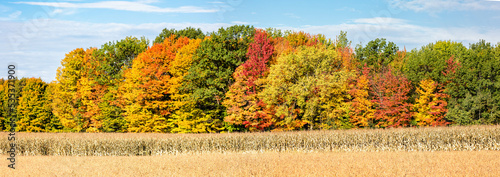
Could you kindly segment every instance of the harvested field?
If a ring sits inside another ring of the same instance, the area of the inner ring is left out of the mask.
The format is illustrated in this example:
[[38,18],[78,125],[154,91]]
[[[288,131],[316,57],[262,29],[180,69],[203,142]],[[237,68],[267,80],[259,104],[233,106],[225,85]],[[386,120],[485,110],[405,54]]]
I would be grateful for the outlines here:
[[[15,171],[7,168],[7,161],[3,161],[0,172],[0,176],[130,176],[279,176],[408,176],[500,176],[500,151],[442,151],[438,152],[315,152],[311,153],[295,152],[234,153],[187,154],[155,156],[117,156],[113,157],[91,156],[78,157],[74,156],[19,156]],[[4,160],[7,156],[0,156]]]
[[[16,154],[21,155],[46,155],[69,156],[131,156],[212,153],[255,152],[366,152],[389,151],[467,151],[490,150],[500,150],[500,126],[469,126],[465,127],[412,128],[377,130],[346,130],[324,131],[274,132],[258,133],[208,134],[139,134],[129,133],[125,134],[111,133],[17,133],[17,145]],[[9,141],[3,137],[0,141],[0,154],[6,154]],[[7,132],[0,135],[7,138]]]

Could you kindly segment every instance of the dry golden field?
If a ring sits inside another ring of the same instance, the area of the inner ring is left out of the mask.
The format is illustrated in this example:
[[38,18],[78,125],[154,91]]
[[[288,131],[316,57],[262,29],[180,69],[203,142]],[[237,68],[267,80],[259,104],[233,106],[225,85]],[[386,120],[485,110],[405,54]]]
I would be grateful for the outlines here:
[[4,159],[0,168],[0,177],[5,176],[500,176],[500,126],[470,126],[464,127],[412,128],[397,129],[279,132],[215,134],[149,134],[129,133],[125,134],[115,133],[16,133],[16,170],[8,169],[7,152],[8,144],[7,133],[0,133],[0,150],[0,158]]
[[[199,176],[328,176],[469,176],[479,177],[486,176],[500,177],[500,151],[442,151],[438,152],[316,152],[312,153],[292,152],[236,153],[183,154],[179,155],[145,156],[117,156],[113,157],[105,156],[18,156],[18,164],[15,170],[8,169],[6,160],[2,162],[0,168],[0,176],[59,176],[63,177],[72,176]],[[0,156],[4,160],[7,156]]]
[[[479,150],[500,150],[500,126],[470,126],[464,127],[414,128],[375,130],[350,130],[279,132],[255,133],[209,134],[141,134],[129,133],[125,134],[115,133],[17,133],[17,154],[22,155],[53,155],[76,156],[126,156],[207,153],[245,152],[249,151],[266,152],[366,152],[389,151],[446,151]],[[6,154],[8,147],[7,133],[0,133],[0,144],[0,154]]]

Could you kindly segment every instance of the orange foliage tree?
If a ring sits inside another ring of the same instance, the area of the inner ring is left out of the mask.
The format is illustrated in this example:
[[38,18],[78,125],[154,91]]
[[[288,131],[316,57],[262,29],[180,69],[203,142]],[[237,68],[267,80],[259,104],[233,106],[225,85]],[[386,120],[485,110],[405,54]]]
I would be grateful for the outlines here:
[[351,123],[355,126],[360,127],[369,127],[371,121],[373,121],[374,115],[375,110],[373,108],[373,104],[370,99],[370,93],[369,95],[370,87],[370,77],[369,75],[370,71],[368,67],[364,67],[361,75],[358,76],[357,79],[352,79],[350,86],[350,90],[349,93],[352,98],[350,115],[349,113]]
[[129,132],[169,132],[174,125],[167,121],[172,111],[172,105],[170,85],[169,83],[171,76],[170,70],[172,62],[175,58],[177,51],[185,45],[189,43],[189,39],[185,36],[176,40],[173,34],[162,43],[154,45],[144,52],[140,54],[132,63],[132,67],[124,72],[124,81],[121,85],[121,101],[120,105],[123,107],[125,120],[127,121],[127,127]]

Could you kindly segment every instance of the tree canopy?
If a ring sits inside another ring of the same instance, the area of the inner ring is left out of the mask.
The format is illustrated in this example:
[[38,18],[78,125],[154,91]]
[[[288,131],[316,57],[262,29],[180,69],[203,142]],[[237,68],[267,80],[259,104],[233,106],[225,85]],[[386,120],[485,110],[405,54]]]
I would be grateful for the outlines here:
[[[268,28],[264,30],[244,25],[235,25],[207,33],[191,27],[179,30],[165,28],[156,38],[151,46],[146,38],[127,37],[123,39],[106,43],[99,47],[78,48],[68,52],[62,60],[54,82],[48,83],[38,78],[16,78],[9,80],[0,79],[0,131],[10,131],[10,120],[15,117],[18,131],[37,132],[146,132],[173,133],[193,133],[307,130],[440,126],[500,123],[500,44],[493,44],[481,40],[466,47],[462,43],[451,41],[437,41],[413,50],[400,49],[395,43],[379,38],[353,48],[344,30],[334,39],[327,39],[325,35]],[[13,110],[9,106],[9,91],[16,93],[12,98],[18,103]]]

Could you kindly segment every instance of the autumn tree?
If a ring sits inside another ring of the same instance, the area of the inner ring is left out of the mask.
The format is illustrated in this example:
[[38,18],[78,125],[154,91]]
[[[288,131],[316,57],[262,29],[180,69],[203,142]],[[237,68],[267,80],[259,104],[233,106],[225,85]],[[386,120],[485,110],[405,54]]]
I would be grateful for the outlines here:
[[121,115],[122,110],[117,104],[117,97],[119,84],[122,80],[124,70],[130,68],[133,60],[141,53],[147,49],[149,41],[143,37],[140,39],[133,37],[128,37],[118,41],[109,42],[101,46],[101,48],[93,52],[91,56],[85,61],[84,65],[86,76],[81,79],[80,83],[81,92],[79,93],[85,104],[82,109],[85,109],[83,116],[92,120],[89,131],[121,132],[125,131],[125,121]]
[[79,89],[78,84],[84,73],[84,69],[83,65],[86,57],[90,57],[94,49],[89,49],[85,50],[81,48],[78,48],[67,54],[61,62],[62,66],[58,68],[56,77],[57,83],[54,89],[53,108],[53,112],[59,119],[65,130],[72,131],[78,131],[86,130],[90,124],[90,120],[84,118],[81,108],[82,104],[81,100],[78,96]]
[[351,110],[349,113],[350,120],[353,125],[361,128],[365,127],[369,127],[373,124],[374,116],[375,111],[373,107],[374,103],[372,103],[370,95],[370,71],[368,67],[364,67],[361,74],[355,79],[353,78],[350,83],[350,88],[349,93],[352,99],[351,103]]
[[1,100],[0,102],[2,107],[0,110],[4,111],[0,115],[0,128],[5,131],[9,131],[12,129],[11,124],[11,120],[17,120],[17,111],[18,101],[22,94],[22,90],[26,83],[26,78],[17,79],[17,77],[13,79],[3,80],[2,78],[2,86],[0,86],[0,96]]
[[276,105],[276,125],[278,129],[285,130],[291,130],[304,128],[315,129],[323,128],[326,129],[347,127],[348,120],[342,118],[347,118],[348,105],[344,102],[347,91],[347,79],[351,74],[342,68],[342,62],[332,46],[327,47],[319,45],[308,47],[299,47],[296,53],[292,53],[278,57],[276,65],[271,66],[268,78],[269,83],[262,93],[262,97],[267,105]]
[[202,132],[216,132],[224,130],[223,119],[226,109],[223,104],[226,92],[229,90],[229,86],[235,82],[232,76],[236,68],[247,60],[246,54],[248,49],[248,45],[253,37],[255,29],[250,26],[236,25],[226,28],[222,28],[210,35],[209,39],[203,41],[198,48],[194,56],[192,65],[184,79],[184,83],[181,90],[191,93],[189,99],[195,103],[195,107],[192,110],[192,114],[199,122],[196,126]]
[[372,89],[373,97],[372,101],[374,104],[375,113],[374,114],[374,119],[376,122],[375,127],[404,127],[409,126],[412,118],[412,113],[411,111],[413,105],[409,103],[409,93],[411,89],[411,84],[403,75],[396,74],[392,71],[391,67],[386,67],[386,69],[382,69],[382,73],[375,73],[372,78],[373,80],[371,85]]
[[8,80],[6,80],[2,78],[1,80],[0,78],[0,131],[6,131],[7,129],[8,124],[10,123],[10,119],[7,111],[8,111],[9,108],[8,103],[8,99],[9,95],[8,94]]
[[450,124],[444,119],[444,117],[448,110],[446,109],[447,103],[444,99],[448,96],[446,94],[442,93],[442,89],[439,88],[437,83],[431,79],[426,79],[421,81],[417,90],[419,97],[416,99],[414,107],[415,111],[415,115],[414,123],[418,126],[437,126]]
[[26,85],[23,87],[21,96],[18,103],[17,110],[17,131],[37,132],[41,132],[50,131],[49,124],[53,117],[52,112],[50,105],[50,101],[47,94],[45,94],[48,84],[44,82],[40,79],[32,78],[26,79]]
[[335,41],[335,48],[337,52],[343,63],[344,64],[342,64],[345,69],[349,71],[355,71],[359,65],[355,58],[356,56],[353,50],[350,45],[351,45],[351,40],[350,42],[347,38],[347,33],[343,31],[341,31],[339,35],[337,37]]
[[404,72],[408,70],[406,64],[408,61],[407,52],[405,47],[403,50],[397,52],[393,59],[389,64],[389,67],[391,67],[394,73],[397,74],[403,74],[404,76]]
[[300,46],[313,46],[319,43],[320,43],[318,36],[314,36],[309,34],[302,31],[298,32],[292,32],[290,31],[285,33],[285,37],[288,42],[288,46],[289,45],[293,48],[297,48]]
[[54,99],[56,96],[56,92],[57,82],[55,81],[51,81],[53,82],[48,83],[46,88],[45,88],[43,97],[47,102],[43,107],[44,110],[50,112],[51,114],[50,118],[45,126],[45,130],[48,132],[58,132],[63,131],[64,127],[61,123],[60,119],[55,115],[54,114],[54,109],[53,102],[54,104]]
[[124,110],[124,114],[127,125],[128,131],[133,132],[170,132],[172,126],[168,119],[172,111],[171,91],[169,82],[172,75],[170,72],[171,64],[176,56],[177,50],[181,48],[189,43],[189,39],[185,37],[176,40],[174,35],[173,35],[160,44],[156,44],[138,56],[133,62],[132,67],[125,72],[124,76],[125,80],[122,86],[122,106]]
[[273,45],[266,32],[262,30],[257,30],[253,39],[253,42],[249,44],[247,55],[249,59],[243,64],[238,67],[233,75],[235,82],[234,84],[230,86],[229,90],[226,94],[226,99],[223,103],[227,108],[228,116],[223,120],[226,122],[237,125],[243,125],[251,131],[269,129],[273,124],[268,108],[267,110],[265,104],[258,96],[262,90],[265,83],[264,79],[268,72],[268,60],[272,57],[274,50]]
[[188,44],[179,49],[176,54],[175,59],[172,61],[170,69],[171,77],[169,83],[172,102],[172,108],[173,112],[169,119],[169,122],[172,122],[173,126],[171,132],[176,133],[194,133],[206,131],[202,127],[198,126],[203,122],[199,122],[192,110],[196,106],[195,102],[191,101],[190,96],[191,93],[181,90],[182,85],[184,81],[184,77],[188,74],[188,70],[189,70],[193,62],[193,56],[203,39],[191,39]]

